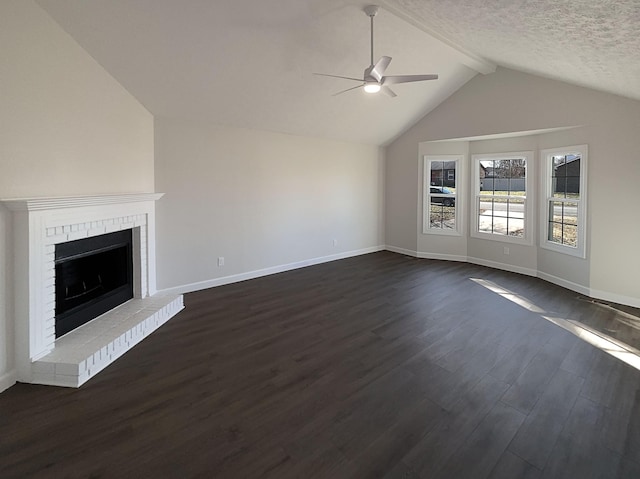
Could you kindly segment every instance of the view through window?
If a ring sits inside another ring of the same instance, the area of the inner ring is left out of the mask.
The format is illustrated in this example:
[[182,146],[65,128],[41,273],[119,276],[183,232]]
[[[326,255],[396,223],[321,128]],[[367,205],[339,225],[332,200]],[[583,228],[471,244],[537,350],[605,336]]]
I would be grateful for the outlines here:
[[459,157],[425,157],[424,213],[425,214],[423,232],[447,234],[458,233],[457,202],[457,182],[459,161]]
[[542,242],[543,246],[559,251],[584,257],[584,208],[586,156],[586,145],[550,150],[544,150],[541,155],[544,162],[545,172],[542,185],[545,190],[545,224],[543,229],[545,233]]
[[533,152],[520,152],[516,153],[473,155],[475,182],[475,199],[473,208],[475,221],[472,236],[519,242],[530,242],[530,211],[531,181],[529,173]]

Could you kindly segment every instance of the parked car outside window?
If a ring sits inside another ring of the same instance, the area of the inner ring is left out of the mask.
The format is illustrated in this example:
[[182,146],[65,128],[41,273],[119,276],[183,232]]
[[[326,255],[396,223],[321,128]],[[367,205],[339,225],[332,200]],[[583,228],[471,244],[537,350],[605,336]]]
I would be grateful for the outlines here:
[[430,200],[432,204],[441,204],[445,206],[455,206],[455,198],[444,197],[438,196],[434,196],[432,195],[447,194],[453,194],[453,191],[446,187],[431,186],[430,191],[431,195]]

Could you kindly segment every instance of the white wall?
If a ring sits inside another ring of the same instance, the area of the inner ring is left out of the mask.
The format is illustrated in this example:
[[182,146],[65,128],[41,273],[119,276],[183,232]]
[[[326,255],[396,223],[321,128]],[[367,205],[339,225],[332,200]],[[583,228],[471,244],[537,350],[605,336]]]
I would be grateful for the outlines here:
[[[0,7],[0,198],[11,198],[41,196],[67,196],[89,194],[153,191],[153,117],[138,102],[64,32],[43,10],[30,0],[2,0]],[[0,204],[0,391],[13,383],[13,347],[11,237],[11,214]]]
[[[503,244],[467,237],[466,255],[472,260],[501,264],[507,269],[536,271],[544,277],[604,299],[640,306],[640,284],[634,273],[640,269],[640,251],[637,247],[637,240],[640,236],[640,222],[634,220],[640,200],[640,151],[637,147],[637,136],[640,129],[640,102],[560,82],[500,68],[493,74],[474,78],[390,146],[387,151],[387,173],[390,178],[403,178],[396,181],[387,181],[387,197],[394,200],[387,203],[387,214],[416,208],[421,203],[422,187],[410,177],[421,172],[422,155],[439,149],[444,143],[449,153],[468,151],[469,155],[476,153],[533,150],[537,153],[541,149],[586,143],[589,147],[587,243],[588,258],[584,260],[539,248],[539,235],[536,229],[536,245],[532,247],[510,245],[510,256],[503,255]],[[409,248],[411,231],[415,237],[417,255],[432,256],[458,254],[462,251],[464,240],[444,242],[422,236],[421,213],[410,218],[398,214],[386,224],[387,245]],[[578,127],[530,136],[524,132],[567,127]],[[480,140],[490,135],[503,136],[498,139]],[[460,139],[452,142],[437,142],[444,139]]]
[[[374,146],[338,142],[260,131],[161,119],[156,119],[155,129],[156,145],[156,189],[167,193],[157,206],[157,268],[159,289],[178,288],[182,290],[193,290],[248,276],[257,271],[376,248],[383,244],[384,162],[381,149]],[[225,266],[217,266],[218,257],[225,257]]]
[[419,200],[418,189],[420,180],[418,166],[418,137],[411,138],[409,132],[387,147],[386,155],[385,182],[385,234],[386,244],[396,251],[409,253],[417,250],[416,220],[419,210]]

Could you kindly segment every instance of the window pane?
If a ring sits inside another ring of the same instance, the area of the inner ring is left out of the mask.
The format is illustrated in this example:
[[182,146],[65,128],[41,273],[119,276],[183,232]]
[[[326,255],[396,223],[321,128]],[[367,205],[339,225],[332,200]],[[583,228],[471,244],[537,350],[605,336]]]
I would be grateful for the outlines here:
[[552,222],[561,224],[563,221],[563,202],[557,201],[549,201],[549,221]]
[[483,192],[492,192],[494,189],[494,183],[495,173],[494,160],[484,160],[480,162],[480,166],[479,170],[481,190]]
[[554,156],[552,162],[553,160],[552,167],[552,177],[554,177],[558,176],[558,170],[560,167],[560,172],[562,172],[562,167],[564,166],[565,162],[565,156]]
[[479,170],[479,179],[480,185],[476,202],[478,225],[477,232],[508,236],[524,239],[527,235],[525,229],[525,214],[527,179],[527,155],[515,153],[513,157],[490,159],[476,159]]
[[441,204],[431,204],[430,209],[429,223],[431,228],[448,229],[455,229],[455,207],[451,206],[445,206]]
[[479,197],[479,224],[478,228],[479,232],[484,232],[502,235],[524,237],[525,198],[495,198]]
[[506,200],[495,199],[491,198],[479,198],[479,212],[478,231],[482,232],[505,235],[507,234],[507,207]]
[[493,218],[491,215],[487,215],[481,214],[478,219],[478,231],[485,233],[493,233]]
[[578,155],[568,155],[560,157],[553,157],[552,176],[552,196],[562,198],[579,198],[580,188],[581,157]]
[[549,227],[549,241],[562,244],[562,225],[557,223],[550,222]]
[[478,224],[478,231],[488,233],[492,233],[493,229],[493,203],[492,199],[483,198],[479,198],[479,205],[478,209],[479,213]]
[[510,217],[520,218],[524,218],[524,210],[525,200],[517,198],[510,198],[507,203],[508,211]]
[[443,160],[428,160],[425,164],[425,207],[424,211],[425,217],[425,232],[432,229],[432,232],[457,229],[456,217],[456,175],[458,160],[445,161]]
[[[585,257],[584,244],[584,238],[579,235],[584,235],[583,226],[580,221],[584,214],[583,208],[587,205],[582,203],[584,193],[581,189],[581,181],[586,165],[586,145],[581,145],[560,150],[548,150],[542,154],[545,161],[548,174],[544,187],[548,200],[545,217],[548,228],[548,235],[541,246],[552,243],[556,246],[568,247],[563,251],[569,254]],[[557,251],[564,250],[553,247]]]
[[565,202],[563,209],[563,223],[566,224],[577,225],[578,223],[577,217],[578,203],[570,202]]
[[574,225],[564,224],[562,229],[563,231],[563,244],[568,246],[577,247],[577,226]]
[[508,200],[505,198],[493,198],[493,213],[494,217],[499,217],[506,218],[508,215]]
[[509,218],[508,227],[508,235],[518,237],[524,237],[524,219]]
[[512,199],[514,198],[508,200],[507,206],[508,208],[508,235],[520,237],[524,237],[524,227],[525,205],[525,199]]
[[431,164],[430,180],[430,184],[436,186],[444,186],[444,175],[443,166],[444,162],[438,161],[432,161]]
[[571,202],[549,201],[549,241],[568,246],[577,247],[578,202]]

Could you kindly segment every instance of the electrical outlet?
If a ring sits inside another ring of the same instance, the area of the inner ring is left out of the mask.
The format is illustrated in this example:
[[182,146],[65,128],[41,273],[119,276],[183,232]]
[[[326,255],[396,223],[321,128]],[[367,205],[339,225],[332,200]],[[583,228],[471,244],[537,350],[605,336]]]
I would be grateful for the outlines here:
[[338,240],[337,239],[333,239],[333,245],[335,248],[338,244]]
[[504,250],[503,251],[505,255],[509,255],[510,254],[509,247],[504,247]]
[[218,257],[218,266],[221,267],[219,266],[224,266],[225,262],[225,258],[223,257]]

